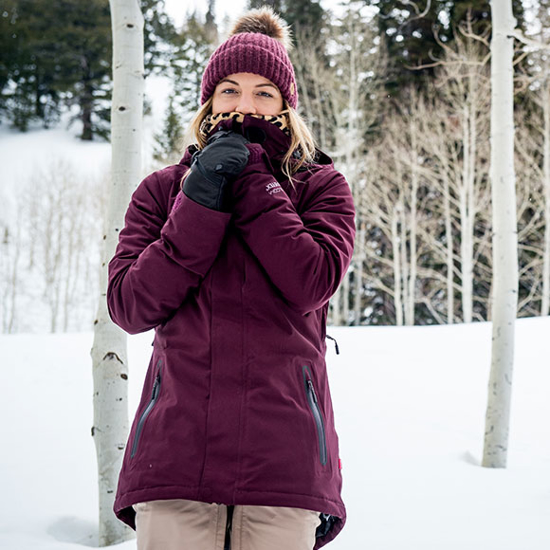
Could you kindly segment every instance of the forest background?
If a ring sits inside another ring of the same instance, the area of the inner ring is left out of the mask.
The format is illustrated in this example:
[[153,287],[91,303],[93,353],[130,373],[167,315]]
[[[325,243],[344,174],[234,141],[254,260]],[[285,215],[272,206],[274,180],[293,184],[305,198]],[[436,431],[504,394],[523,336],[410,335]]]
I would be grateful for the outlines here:
[[[260,2],[248,1],[248,8],[270,3],[292,26],[296,46],[291,53],[299,84],[300,110],[314,130],[320,148],[327,152],[350,182],[356,202],[358,235],[352,265],[330,307],[333,325],[427,325],[489,320],[492,278],[490,165],[490,6],[486,0],[352,0],[329,10],[310,0]],[[55,163],[30,176],[28,185],[4,187],[0,210],[0,318],[3,333],[31,332],[46,326],[52,333],[90,329],[97,307],[101,238],[108,173],[99,178],[78,178],[70,163]],[[0,122],[18,133],[71,124],[83,142],[108,141],[111,91],[111,25],[107,0],[0,0]],[[547,51],[519,45],[515,56],[516,166],[520,287],[518,317],[550,315],[550,63]],[[187,124],[198,106],[201,73],[231,22],[218,19],[214,0],[202,11],[189,12],[177,25],[167,12],[164,1],[140,0],[145,21],[145,78],[162,75],[171,84],[162,129],[155,135],[154,160],[144,168],[144,174],[179,160]],[[518,30],[539,41],[550,42],[550,0],[513,1]],[[152,116],[150,99],[143,115]]]

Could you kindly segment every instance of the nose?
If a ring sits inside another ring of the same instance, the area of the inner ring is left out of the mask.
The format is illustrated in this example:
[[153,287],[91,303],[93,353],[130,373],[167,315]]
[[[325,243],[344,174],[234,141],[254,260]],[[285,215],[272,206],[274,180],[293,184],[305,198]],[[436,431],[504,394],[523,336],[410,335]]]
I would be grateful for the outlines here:
[[243,114],[256,114],[256,109],[255,105],[254,98],[251,94],[242,93],[239,98],[239,101],[236,110]]

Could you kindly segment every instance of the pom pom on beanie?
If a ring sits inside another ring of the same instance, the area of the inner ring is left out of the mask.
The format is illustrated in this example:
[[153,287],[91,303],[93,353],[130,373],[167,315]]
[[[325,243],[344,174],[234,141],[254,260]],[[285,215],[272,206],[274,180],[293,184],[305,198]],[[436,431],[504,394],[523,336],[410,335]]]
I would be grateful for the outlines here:
[[287,51],[291,47],[290,30],[283,20],[269,8],[265,7],[260,9],[250,11],[239,19],[236,23],[229,38],[218,47],[210,58],[202,79],[201,90],[201,104],[205,103],[212,95],[219,81],[230,75],[243,72],[257,74],[266,78],[276,85],[284,98],[293,109],[297,107],[298,95],[294,70]]

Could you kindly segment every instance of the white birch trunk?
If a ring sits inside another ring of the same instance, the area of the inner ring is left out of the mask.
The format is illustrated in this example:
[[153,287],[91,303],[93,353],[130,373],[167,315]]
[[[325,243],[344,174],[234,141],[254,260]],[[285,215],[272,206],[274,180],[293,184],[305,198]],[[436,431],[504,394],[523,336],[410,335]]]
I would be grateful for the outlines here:
[[450,196],[450,187],[448,173],[449,172],[445,171],[444,180],[444,205],[446,244],[446,253],[447,275],[446,279],[447,283],[447,324],[454,324],[454,287],[453,283],[454,275],[453,246],[452,224]]
[[342,309],[343,325],[348,327],[349,321],[349,316],[350,310],[349,306],[350,288],[350,279],[351,271],[349,268],[345,275],[341,285],[342,289]]
[[[294,56],[294,64],[296,72],[296,76],[298,83],[298,89],[304,90],[308,89],[307,78],[307,68],[309,68],[308,58],[307,54],[303,48],[297,48],[293,50]],[[300,102],[306,118],[307,120],[311,121],[315,119],[314,111],[309,94],[305,93],[300,98]]]
[[544,233],[543,270],[542,285],[542,292],[541,315],[550,315],[550,78],[547,78],[544,86],[543,99],[543,114],[544,122],[543,133],[544,137],[543,154],[543,176],[544,198],[545,202],[544,207],[544,224],[545,228]]
[[410,235],[409,258],[410,270],[407,285],[407,301],[405,305],[405,324],[412,327],[415,323],[416,281],[417,277],[417,226],[418,222],[417,215],[417,208],[418,182],[419,178],[418,174],[417,135],[417,130],[416,125],[413,121],[410,126],[411,128],[411,148],[412,152],[410,214]]
[[365,225],[363,223],[359,232],[357,247],[357,254],[355,276],[355,286],[354,309],[354,322],[353,324],[357,326],[361,324],[362,302],[362,285],[364,273],[363,267],[363,263],[365,259],[365,254],[364,250],[365,244]]
[[113,36],[113,76],[114,84],[111,114],[112,128],[112,179],[107,213],[104,256],[101,273],[100,297],[92,352],[94,388],[94,424],[92,431],[96,447],[99,481],[99,546],[114,545],[132,537],[132,531],[116,518],[113,512],[113,506],[121,463],[129,430],[127,393],[128,371],[125,333],[111,322],[106,306],[107,268],[108,262],[114,253],[131,193],[141,175],[141,145],[143,98],[143,18],[137,0],[110,0]]
[[491,46],[492,62],[491,71],[491,175],[493,210],[493,289],[492,312],[493,333],[492,340],[492,359],[485,427],[484,451],[482,465],[486,467],[506,467],[514,355],[514,333],[518,295],[518,267],[514,151],[513,88],[513,39],[511,35],[516,24],[512,12],[512,0],[491,0],[493,31]]
[[[350,76],[350,91],[348,103],[347,140],[345,147],[346,153],[346,174],[351,187],[352,192],[356,204],[358,204],[358,198],[355,192],[356,187],[356,154],[358,145],[357,142],[356,119],[358,107],[357,94],[356,58],[353,46],[350,52],[350,60],[349,64]],[[349,322],[350,272],[349,268],[344,277],[342,285],[342,308],[343,324],[347,326]],[[350,33],[352,44],[355,38],[352,25]]]
[[[463,127],[464,151],[462,185],[460,189],[461,242],[461,265],[463,320],[466,324],[472,322],[473,313],[473,212],[471,208],[474,189],[474,175],[471,168],[475,165],[475,158],[472,162],[473,149],[472,142],[476,137],[472,131],[472,110],[471,105],[474,101],[471,96],[469,99],[470,105],[465,105]],[[475,118],[475,107],[473,115]]]
[[335,326],[342,326],[342,312],[341,303],[342,285],[339,285],[335,293],[330,300],[332,308],[332,315],[331,324]]
[[[17,299],[19,295],[19,277],[18,272],[20,256],[22,248],[21,229],[20,224],[16,224],[14,239],[13,256],[10,273],[10,278],[8,286],[9,290],[9,307],[5,311],[6,314],[7,328],[6,332],[10,334],[14,332],[17,308]],[[7,299],[6,301],[6,308],[7,306]]]
[[[324,146],[327,142],[327,131],[325,122],[325,118],[322,113],[323,113],[323,100],[322,93],[320,85],[320,78],[315,76],[313,79],[313,86],[315,95],[316,103],[318,107],[319,119],[319,135],[320,143]],[[317,59],[313,62],[317,65]]]
[[399,231],[400,205],[396,204],[393,209],[391,226],[393,257],[394,285],[394,300],[396,316],[396,326],[403,326],[403,313],[402,290],[402,281],[403,277],[401,263],[401,251]]
[[399,218],[399,225],[400,233],[399,242],[401,258],[401,278],[400,282],[401,302],[402,311],[404,316],[404,320],[405,326],[408,322],[407,307],[409,302],[408,295],[409,285],[408,287],[409,273],[410,273],[409,269],[410,265],[408,260],[407,245],[408,230],[407,229],[407,215],[405,211],[405,202],[403,198],[400,205]]

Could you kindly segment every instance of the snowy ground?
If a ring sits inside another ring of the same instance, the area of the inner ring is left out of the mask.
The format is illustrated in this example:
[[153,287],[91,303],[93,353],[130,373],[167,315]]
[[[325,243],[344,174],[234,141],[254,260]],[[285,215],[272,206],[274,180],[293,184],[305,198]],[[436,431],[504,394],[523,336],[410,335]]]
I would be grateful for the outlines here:
[[[68,122],[74,113],[65,112],[58,126],[47,130],[35,124],[28,132],[22,133],[9,127],[9,123],[4,121],[0,126],[0,165],[2,169],[2,185],[0,189],[1,200],[9,204],[0,204],[0,216],[8,215],[8,211],[12,206],[14,192],[22,185],[32,184],[32,180],[39,172],[56,166],[61,162],[69,166],[76,174],[93,179],[102,179],[109,173],[111,160],[111,145],[105,141],[83,142],[77,138],[82,128],[79,122],[69,127]],[[162,77],[149,77],[145,82],[145,93],[151,108],[151,115],[144,117],[142,157],[143,176],[158,168],[152,158],[155,145],[155,134],[162,130],[166,105],[166,96],[170,86],[169,81]]]
[[[411,328],[332,328],[329,333],[337,338],[342,352],[338,357],[329,345],[328,363],[344,470],[344,495],[349,515],[347,527],[329,547],[333,550],[546,550],[550,547],[550,337],[550,318],[520,320],[518,324],[512,431],[510,439],[509,467],[505,470],[488,470],[480,467],[487,380],[490,360],[490,324]],[[94,445],[90,433],[92,419],[91,334],[0,336],[2,355],[0,412],[2,451],[0,455],[0,548],[7,550],[73,550],[94,545],[97,501]],[[150,352],[151,333],[130,338],[131,378],[131,406],[134,411]],[[135,541],[117,546],[119,550],[135,550]]]

